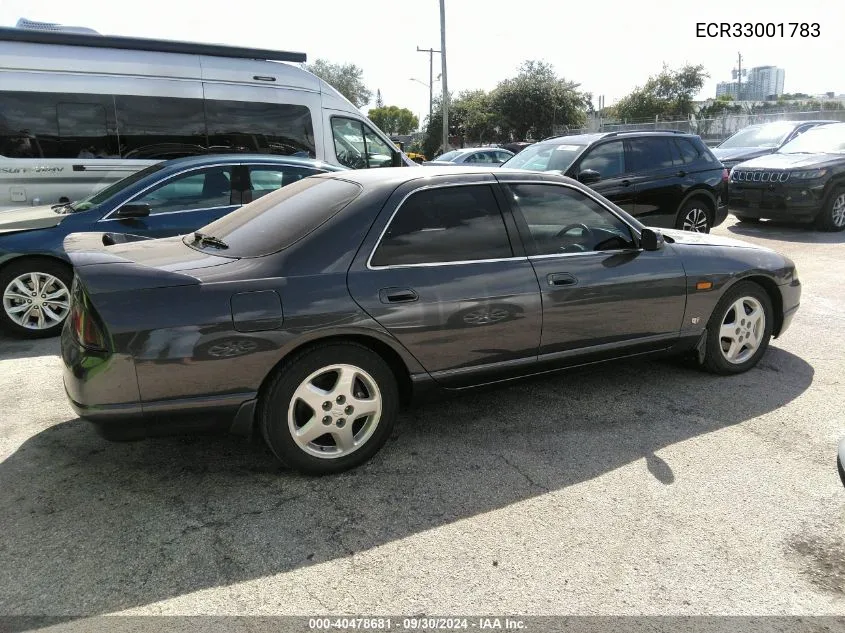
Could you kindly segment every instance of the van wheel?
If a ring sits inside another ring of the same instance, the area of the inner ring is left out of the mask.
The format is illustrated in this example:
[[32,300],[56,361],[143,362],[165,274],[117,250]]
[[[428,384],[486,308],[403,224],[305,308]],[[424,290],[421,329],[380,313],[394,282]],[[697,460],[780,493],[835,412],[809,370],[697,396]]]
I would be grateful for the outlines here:
[[2,292],[2,310],[0,310],[0,327],[10,335],[20,338],[44,338],[58,335],[70,311],[70,291],[73,275],[71,269],[62,262],[31,258],[13,262],[0,271],[0,292]]
[[280,369],[261,398],[258,419],[265,441],[278,459],[286,465],[307,474],[318,475],[337,473],[364,463],[379,451],[389,437],[398,414],[399,396],[396,378],[387,363],[374,351],[356,343],[329,343],[303,352],[293,358]]
[[694,198],[684,204],[677,216],[675,228],[693,232],[709,233],[712,226],[712,214],[706,203],[700,198]]
[[828,198],[825,205],[820,214],[816,217],[815,224],[818,229],[825,231],[837,232],[845,230],[845,187],[836,187]]

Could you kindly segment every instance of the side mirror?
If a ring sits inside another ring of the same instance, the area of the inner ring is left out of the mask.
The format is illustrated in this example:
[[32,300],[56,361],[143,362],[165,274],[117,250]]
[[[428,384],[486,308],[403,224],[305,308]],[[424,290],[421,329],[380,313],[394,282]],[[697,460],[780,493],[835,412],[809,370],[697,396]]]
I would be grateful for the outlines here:
[[656,251],[662,249],[665,243],[662,233],[658,231],[648,228],[644,228],[641,233],[641,240],[640,238],[641,247],[646,251]]
[[837,465],[840,478],[845,487],[845,437],[840,442],[838,452]]
[[579,172],[577,179],[583,184],[588,185],[592,183],[597,182],[601,179],[601,173],[591,169],[587,169]]
[[140,218],[149,216],[151,212],[151,205],[144,203],[129,203],[124,205],[115,213],[114,217],[123,219]]

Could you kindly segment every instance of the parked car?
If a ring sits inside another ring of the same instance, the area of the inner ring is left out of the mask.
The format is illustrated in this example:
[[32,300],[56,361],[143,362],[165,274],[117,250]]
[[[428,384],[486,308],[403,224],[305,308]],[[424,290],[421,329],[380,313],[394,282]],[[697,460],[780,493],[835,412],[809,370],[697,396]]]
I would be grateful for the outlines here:
[[845,437],[839,442],[837,461],[838,472],[843,485],[845,485]]
[[142,236],[159,237],[188,233],[222,216],[283,186],[313,174],[344,169],[340,167],[309,159],[267,155],[214,155],[178,159],[154,164],[123,179],[79,202],[18,209],[0,212],[0,289],[3,293],[0,327],[13,336],[32,338],[58,335],[70,309],[70,290],[73,272],[61,243],[68,234],[81,231],[128,232]]
[[356,466],[373,456],[389,437],[400,407],[430,391],[449,391],[631,355],[692,353],[705,369],[720,374],[737,374],[757,365],[771,338],[785,332],[798,308],[801,288],[793,262],[773,251],[727,238],[650,229],[587,187],[562,176],[505,169],[453,168],[393,168],[319,175],[304,179],[184,236],[104,246],[101,233],[70,234],[64,243],[75,268],[72,313],[61,335],[65,387],[73,408],[109,438],[133,437],[161,428],[172,430],[196,420],[263,437],[280,461],[306,473],[332,473]]
[[787,143],[816,126],[839,122],[834,120],[810,120],[808,121],[779,121],[761,124],[750,125],[738,131],[713,149],[713,153],[728,170],[740,163],[757,157],[776,152]]
[[652,132],[618,132],[575,135],[548,139],[528,147],[505,164],[507,168],[558,172],[586,184],[647,225],[707,233],[727,217],[727,187],[728,173],[698,136],[673,132]]
[[763,218],[795,221],[814,222],[817,228],[827,231],[845,231],[845,123],[837,123],[813,128],[782,147],[777,152],[739,164],[732,169],[730,177],[730,193],[731,211],[740,221],[749,222],[758,221]]
[[514,155],[513,152],[500,148],[464,148],[450,151],[443,154],[430,161],[425,161],[421,164],[425,166],[431,166],[438,165],[442,166],[455,165],[470,165],[474,166],[497,165],[501,164],[508,160]]

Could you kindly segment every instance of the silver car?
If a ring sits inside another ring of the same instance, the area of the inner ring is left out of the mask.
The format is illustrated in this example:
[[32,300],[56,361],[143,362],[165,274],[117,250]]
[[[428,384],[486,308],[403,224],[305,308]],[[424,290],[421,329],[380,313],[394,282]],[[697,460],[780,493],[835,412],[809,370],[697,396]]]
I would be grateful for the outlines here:
[[512,157],[514,153],[501,148],[492,147],[478,147],[474,148],[464,148],[450,151],[445,153],[431,161],[426,161],[421,164],[425,165],[440,166],[458,165],[479,166],[500,165]]

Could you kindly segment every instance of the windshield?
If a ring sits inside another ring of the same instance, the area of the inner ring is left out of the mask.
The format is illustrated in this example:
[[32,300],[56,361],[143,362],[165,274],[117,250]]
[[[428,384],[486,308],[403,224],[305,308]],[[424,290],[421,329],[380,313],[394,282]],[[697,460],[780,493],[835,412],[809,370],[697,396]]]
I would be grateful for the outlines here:
[[306,236],[333,217],[359,195],[362,189],[360,185],[339,179],[311,177],[290,184],[199,229],[197,233],[224,243],[227,248],[219,253],[211,242],[207,251],[195,238],[195,234],[185,235],[184,242],[195,248],[203,248],[204,252],[227,257],[260,257],[284,250]]
[[164,163],[157,163],[130,175],[95,193],[79,202],[72,204],[73,210],[79,212],[88,210],[106,201],[113,196],[138,182],[147,176],[160,170],[164,167]]
[[722,148],[731,148],[748,147],[771,148],[778,147],[795,128],[795,124],[776,122],[774,123],[757,126],[751,126],[739,131],[717,147]]
[[586,145],[559,143],[539,143],[528,147],[505,162],[502,167],[526,170],[549,171],[553,170],[566,171],[575,159],[584,149]]
[[435,158],[435,160],[446,161],[450,161],[459,156],[463,152],[455,150],[441,155]]
[[788,154],[793,153],[835,153],[840,154],[845,153],[845,124],[836,124],[813,128],[783,146],[778,153]]

